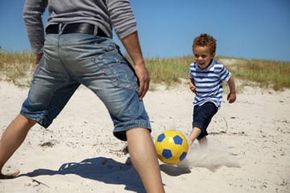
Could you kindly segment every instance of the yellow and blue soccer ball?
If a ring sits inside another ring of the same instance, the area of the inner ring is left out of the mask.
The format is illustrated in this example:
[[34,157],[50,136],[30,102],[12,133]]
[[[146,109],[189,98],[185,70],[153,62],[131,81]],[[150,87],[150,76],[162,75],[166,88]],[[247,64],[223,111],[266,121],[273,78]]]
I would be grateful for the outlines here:
[[180,131],[176,130],[167,130],[162,133],[158,135],[156,140],[155,141],[155,147],[157,154],[158,158],[163,162],[169,164],[177,164],[183,160],[186,156],[188,152],[189,147],[187,139],[184,134]]

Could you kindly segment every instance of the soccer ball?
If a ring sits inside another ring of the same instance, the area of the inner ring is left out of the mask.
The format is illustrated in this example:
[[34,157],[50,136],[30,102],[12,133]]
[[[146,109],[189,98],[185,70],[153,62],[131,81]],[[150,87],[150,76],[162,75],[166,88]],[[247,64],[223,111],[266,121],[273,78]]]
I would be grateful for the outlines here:
[[169,164],[177,164],[185,158],[187,154],[189,146],[186,138],[182,132],[177,130],[168,130],[164,132],[160,134],[159,134],[155,142],[155,147],[157,154],[158,158],[163,162]]

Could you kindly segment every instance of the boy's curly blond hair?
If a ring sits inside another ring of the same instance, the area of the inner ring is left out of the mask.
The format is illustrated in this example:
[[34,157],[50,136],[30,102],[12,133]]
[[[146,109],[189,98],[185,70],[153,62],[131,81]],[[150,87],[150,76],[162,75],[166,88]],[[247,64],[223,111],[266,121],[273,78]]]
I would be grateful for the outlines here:
[[201,34],[197,37],[195,38],[193,42],[192,49],[193,49],[197,46],[205,47],[206,46],[210,48],[211,52],[211,54],[215,55],[216,49],[216,39],[210,35],[205,33],[202,34]]

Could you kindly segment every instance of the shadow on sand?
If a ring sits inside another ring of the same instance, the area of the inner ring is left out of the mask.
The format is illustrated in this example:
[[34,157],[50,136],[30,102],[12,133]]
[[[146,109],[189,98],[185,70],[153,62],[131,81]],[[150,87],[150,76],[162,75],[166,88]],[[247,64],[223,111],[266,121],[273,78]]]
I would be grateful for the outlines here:
[[58,170],[42,169],[37,169],[31,172],[25,174],[21,174],[19,177],[23,176],[34,177],[45,175],[60,175],[73,174],[89,179],[103,182],[109,184],[120,184],[125,185],[125,190],[133,191],[139,193],[144,193],[145,190],[139,177],[135,169],[131,164],[121,163],[109,158],[101,157],[86,159],[80,162],[76,163],[77,162],[67,163],[63,164]]
[[178,176],[184,174],[191,173],[190,169],[189,168],[181,167],[173,165],[161,164],[160,167],[161,171],[162,171],[168,175],[173,176]]

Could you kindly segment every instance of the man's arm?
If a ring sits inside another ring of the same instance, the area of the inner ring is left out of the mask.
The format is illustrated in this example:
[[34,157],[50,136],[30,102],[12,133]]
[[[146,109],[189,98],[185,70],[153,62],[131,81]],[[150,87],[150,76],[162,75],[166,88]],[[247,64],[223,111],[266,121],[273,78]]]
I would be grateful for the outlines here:
[[44,40],[44,29],[42,19],[42,15],[46,8],[47,4],[47,0],[26,0],[24,5],[23,12],[23,17],[28,37],[32,50],[35,54],[36,55],[35,64],[33,64],[33,69],[38,64],[42,56]]
[[149,88],[150,79],[148,71],[145,65],[144,59],[142,55],[142,52],[140,46],[137,32],[135,32],[127,36],[122,39],[121,40],[128,53],[134,64],[134,66],[135,72],[139,81],[139,97],[142,99],[145,95]]
[[32,67],[33,71],[37,68],[36,67],[39,63],[43,55],[43,53],[36,53],[35,56],[35,62]]

